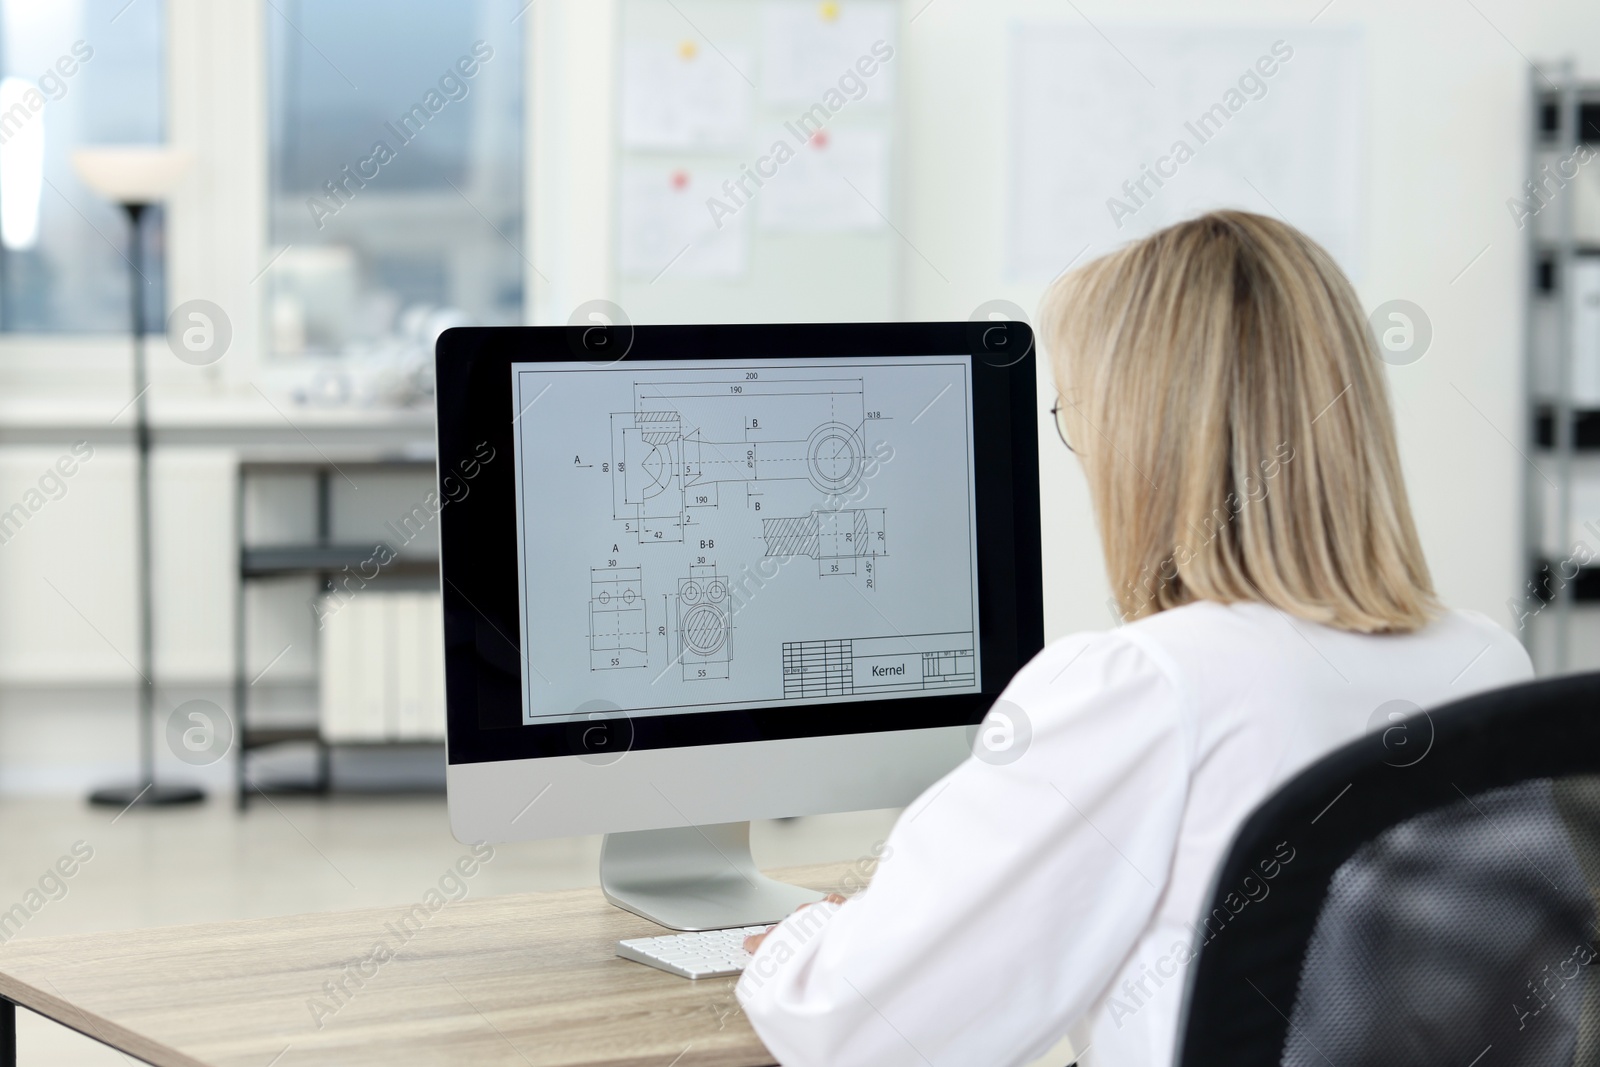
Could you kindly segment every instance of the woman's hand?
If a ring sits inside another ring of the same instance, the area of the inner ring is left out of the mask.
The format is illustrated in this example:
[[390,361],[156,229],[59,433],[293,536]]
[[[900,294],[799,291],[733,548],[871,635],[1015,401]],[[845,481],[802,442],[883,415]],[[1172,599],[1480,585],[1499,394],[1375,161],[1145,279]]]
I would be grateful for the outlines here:
[[[743,944],[744,950],[753,956],[770,932],[770,926],[767,931],[746,937]],[[822,902],[838,905],[843,904],[846,899],[843,895],[836,893],[829,893],[824,897]],[[809,904],[801,904],[796,912],[810,906]]]

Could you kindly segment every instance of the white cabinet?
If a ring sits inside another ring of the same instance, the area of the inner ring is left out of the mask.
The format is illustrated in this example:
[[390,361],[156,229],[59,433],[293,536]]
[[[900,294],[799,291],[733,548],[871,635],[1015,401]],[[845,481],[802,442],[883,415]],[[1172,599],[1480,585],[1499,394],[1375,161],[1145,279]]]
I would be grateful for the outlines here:
[[236,546],[235,489],[237,453],[228,448],[175,446],[158,449],[152,457],[152,511],[155,660],[158,681],[166,685],[215,684],[229,677],[233,668]]
[[[134,539],[134,460],[128,445],[63,441],[58,444],[0,445],[0,685],[53,686],[133,685],[139,660]],[[158,680],[168,685],[225,684],[232,669],[234,532],[233,503],[234,451],[215,447],[158,449],[152,463],[155,648]]]
[[[79,686],[112,683],[131,684],[137,677],[138,647],[136,621],[133,452],[130,447],[101,444],[74,448],[71,439],[56,443],[0,446],[0,604],[0,684]],[[75,466],[70,477],[60,472]]]

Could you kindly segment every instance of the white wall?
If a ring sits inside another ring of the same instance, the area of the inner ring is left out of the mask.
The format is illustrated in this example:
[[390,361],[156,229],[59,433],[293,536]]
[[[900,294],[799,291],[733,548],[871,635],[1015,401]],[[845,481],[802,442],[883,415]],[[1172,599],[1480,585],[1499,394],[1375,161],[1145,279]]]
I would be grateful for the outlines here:
[[[1580,2],[1497,0],[1424,0],[1404,4],[1335,0],[1316,18],[1316,26],[1354,25],[1362,28],[1367,52],[1366,230],[1360,295],[1368,308],[1397,297],[1423,306],[1436,330],[1431,349],[1418,363],[1389,369],[1406,472],[1424,545],[1443,598],[1510,624],[1505,602],[1519,591],[1520,481],[1527,467],[1509,440],[1521,442],[1521,324],[1525,247],[1504,202],[1519,191],[1525,169],[1527,58],[1548,61],[1575,54],[1582,72],[1600,76],[1600,5]],[[1006,28],[1011,17],[1093,24],[1115,40],[1117,26],[1138,22],[1305,27],[1327,0],[1212,0],[1202,6],[1179,2],[1083,0],[1073,8],[1041,0],[934,0],[910,26],[905,38],[903,74],[920,105],[912,113],[913,182],[905,233],[951,278],[947,286],[912,257],[906,262],[913,282],[910,318],[964,318],[982,300],[1001,296],[1033,309],[1041,288],[1003,284],[1002,262],[1006,196]],[[1082,477],[1042,422],[1049,633],[1107,625],[1106,588]]]
[[[1519,592],[1520,440],[1524,243],[1504,205],[1522,186],[1527,110],[1526,57],[1549,61],[1571,55],[1590,77],[1600,77],[1600,6],[1589,0],[1416,0],[1404,5],[1355,0],[1214,0],[1202,6],[1168,0],[943,0],[905,0],[898,72],[907,152],[891,217],[910,243],[901,256],[903,318],[964,320],[980,303],[1000,297],[1034,308],[1042,287],[1006,282],[1008,31],[1017,18],[1093,24],[1111,37],[1133,22],[1173,25],[1360,26],[1367,48],[1365,227],[1361,296],[1369,308],[1397,296],[1419,303],[1433,319],[1434,345],[1419,363],[1390,369],[1405,465],[1425,546],[1444,599],[1510,623],[1506,600]],[[73,490],[0,560],[0,790],[96,780],[133,750],[125,736],[128,668],[34,573],[44,567],[122,647],[132,649],[132,599],[122,543],[80,510],[92,496],[99,514],[125,514],[125,487],[126,453],[108,445]],[[618,295],[610,266],[615,0],[542,0],[530,10],[531,212],[536,322],[562,322],[581,301]],[[261,199],[260,11],[254,0],[226,19],[198,0],[171,0],[175,61],[172,134],[200,151],[204,167],[172,213],[173,299],[198,293],[253,308],[249,278],[270,253],[262,240],[222,241],[215,227]],[[1041,411],[1048,632],[1109,626],[1108,594],[1083,480]],[[162,460],[161,509],[195,509],[187,541],[159,545],[158,564],[204,560],[210,574],[226,569],[232,515],[209,513],[232,497],[223,455],[195,453]],[[184,687],[217,687],[232,637],[227,599],[181,579],[163,601],[160,658],[168,681]],[[123,354],[112,341],[85,349],[14,341],[0,347],[0,378],[9,396],[20,383],[68,390],[77,367],[104,390],[127,395],[105,372],[121,369]],[[17,492],[55,445],[36,434],[0,455],[0,489]],[[241,388],[255,368],[248,339],[212,386]],[[236,338],[254,337],[250,312],[236,320]],[[209,290],[222,277],[234,279],[222,298]],[[56,767],[42,778],[23,768]],[[63,700],[68,683],[83,696]],[[202,69],[217,85],[197,84]]]
[[[1524,181],[1529,60],[1578,59],[1580,73],[1600,77],[1600,5],[1578,0],[1418,0],[1404,5],[1361,0],[1213,0],[1202,6],[1179,0],[1081,0],[1074,6],[1047,0],[906,0],[898,68],[908,126],[902,193],[890,213],[910,244],[903,250],[904,318],[965,319],[982,302],[1000,297],[1034,309],[1043,286],[1007,282],[1003,264],[1008,187],[1008,29],[1018,19],[1094,25],[1114,41],[1118,28],[1140,23],[1298,28],[1354,25],[1362,30],[1366,49],[1365,231],[1359,292],[1367,308],[1398,297],[1418,303],[1432,319],[1435,340],[1421,361],[1389,370],[1406,473],[1424,545],[1443,599],[1511,624],[1506,602],[1520,590],[1520,482],[1528,468],[1513,443],[1524,440],[1520,397],[1525,244],[1504,204]],[[539,160],[540,189],[557,190],[551,168],[588,191],[580,198],[535,204],[536,219],[563,233],[610,234],[609,200],[592,192],[605,181],[613,131],[595,115],[596,64],[613,62],[612,52],[595,37],[610,21],[591,15],[575,21],[561,9],[593,11],[592,0],[549,0],[538,7],[548,31],[574,26],[565,71],[551,70],[541,112],[566,115],[559,153]],[[1041,412],[1048,633],[1109,625],[1108,593],[1083,479]],[[564,321],[566,307],[544,307],[538,321]],[[592,243],[583,259],[585,281],[596,283]],[[1062,249],[1064,266],[1077,249]]]

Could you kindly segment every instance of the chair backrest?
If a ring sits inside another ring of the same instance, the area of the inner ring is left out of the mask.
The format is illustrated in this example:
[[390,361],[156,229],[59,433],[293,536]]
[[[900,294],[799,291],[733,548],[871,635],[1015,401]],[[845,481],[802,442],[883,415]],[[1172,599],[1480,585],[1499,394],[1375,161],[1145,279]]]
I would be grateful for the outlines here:
[[1241,827],[1216,875],[1208,908],[1196,929],[1178,1040],[1181,1067],[1280,1065],[1331,1067],[1559,1065],[1600,1064],[1600,674],[1590,673],[1496,690],[1391,724],[1323,758],[1268,798]]

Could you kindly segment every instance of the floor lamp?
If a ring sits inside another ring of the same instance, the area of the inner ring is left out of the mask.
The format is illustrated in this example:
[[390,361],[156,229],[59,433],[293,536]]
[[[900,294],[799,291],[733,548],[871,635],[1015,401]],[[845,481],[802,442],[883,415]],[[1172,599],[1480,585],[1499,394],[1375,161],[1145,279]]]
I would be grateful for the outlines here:
[[166,199],[192,162],[191,154],[161,146],[83,148],[73,153],[72,162],[80,178],[91,190],[121,206],[128,219],[131,239],[128,261],[131,302],[132,362],[136,480],[135,533],[140,675],[138,707],[139,777],[135,783],[101,788],[90,793],[90,803],[126,808],[136,802],[151,805],[170,805],[197,802],[205,797],[197,787],[156,784],[154,768],[154,683],[150,449],[145,342],[145,276],[141,268],[143,249],[141,224],[147,208]]

